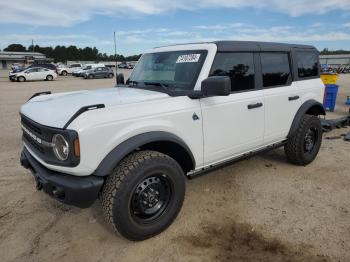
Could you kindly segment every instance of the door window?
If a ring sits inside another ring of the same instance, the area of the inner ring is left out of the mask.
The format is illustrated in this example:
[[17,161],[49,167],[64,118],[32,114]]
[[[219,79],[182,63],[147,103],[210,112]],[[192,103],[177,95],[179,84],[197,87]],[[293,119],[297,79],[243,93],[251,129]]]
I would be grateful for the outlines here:
[[27,73],[31,73],[38,72],[38,69],[36,68],[32,68],[25,71]]
[[303,51],[304,52],[297,52],[297,56],[298,74],[299,78],[304,78],[318,76],[318,71],[319,67],[318,62],[318,57],[316,53]]
[[217,53],[211,69],[210,76],[229,76],[231,79],[231,91],[234,92],[240,91],[251,90],[255,88],[255,81],[254,58],[253,53]]
[[263,79],[263,86],[268,88],[286,85],[291,76],[291,72],[290,68],[289,57],[287,53],[261,53],[261,60]]

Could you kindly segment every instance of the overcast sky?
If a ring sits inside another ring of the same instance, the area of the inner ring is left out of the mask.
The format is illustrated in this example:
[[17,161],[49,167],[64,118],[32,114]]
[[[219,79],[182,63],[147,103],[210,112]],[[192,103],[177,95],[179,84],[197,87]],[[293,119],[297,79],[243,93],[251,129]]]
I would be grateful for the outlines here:
[[148,48],[177,43],[219,40],[248,40],[314,44],[319,50],[324,48],[335,49],[350,49],[350,0],[172,0],[86,0],[82,1],[62,0],[0,0],[0,49],[4,48],[11,43],[20,43],[26,46],[30,45],[33,38],[35,44],[42,46],[69,45],[76,45],[80,47],[95,46],[102,52],[113,54],[113,30],[117,33],[118,52],[127,55],[141,53]]

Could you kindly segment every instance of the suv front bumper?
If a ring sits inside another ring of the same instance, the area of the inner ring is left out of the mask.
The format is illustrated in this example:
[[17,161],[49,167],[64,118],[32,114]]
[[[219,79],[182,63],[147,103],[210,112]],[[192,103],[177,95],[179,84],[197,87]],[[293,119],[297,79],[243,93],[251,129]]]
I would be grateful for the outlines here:
[[97,198],[104,181],[102,177],[93,176],[93,175],[81,177],[61,173],[50,170],[45,167],[32,156],[26,148],[24,148],[21,154],[20,161],[22,166],[27,169],[30,169],[36,180],[36,186],[38,190],[42,190],[54,198],[66,204],[76,206],[82,208],[86,208],[92,205]]

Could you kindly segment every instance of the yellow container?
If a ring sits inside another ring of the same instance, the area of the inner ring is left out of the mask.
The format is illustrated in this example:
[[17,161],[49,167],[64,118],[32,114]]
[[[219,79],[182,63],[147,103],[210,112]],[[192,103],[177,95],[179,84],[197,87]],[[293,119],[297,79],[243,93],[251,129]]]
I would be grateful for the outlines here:
[[322,80],[325,85],[328,84],[336,84],[336,83],[338,79],[338,74],[322,74],[321,77]]

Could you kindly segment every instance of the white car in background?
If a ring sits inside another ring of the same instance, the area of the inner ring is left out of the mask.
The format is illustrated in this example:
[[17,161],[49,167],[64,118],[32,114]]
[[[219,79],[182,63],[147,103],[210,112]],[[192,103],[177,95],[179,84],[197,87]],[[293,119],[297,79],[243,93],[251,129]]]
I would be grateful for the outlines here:
[[69,74],[73,74],[73,73],[82,69],[83,65],[79,63],[74,63],[76,64],[72,64],[68,66],[59,67],[57,70],[58,74],[64,76],[68,75]]
[[71,74],[74,76],[79,77],[83,76],[84,73],[88,70],[99,67],[105,67],[105,65],[101,63],[98,63],[94,64],[85,64],[81,69],[76,71]]
[[25,70],[15,73],[10,73],[10,74],[9,78],[13,81],[18,80],[16,81],[22,82],[26,81],[39,80],[44,80],[51,81],[57,78],[57,76],[56,71],[41,67],[32,67],[34,68],[29,68]]

